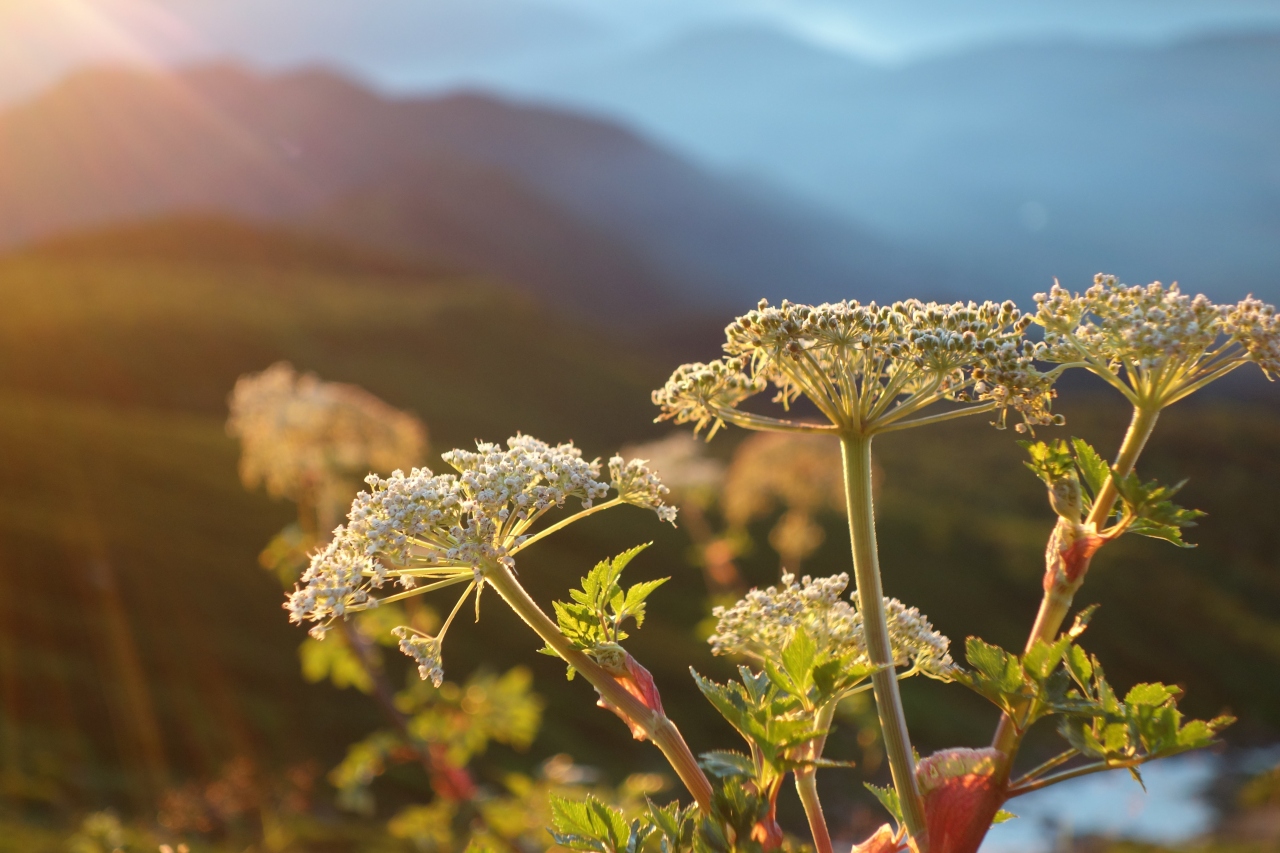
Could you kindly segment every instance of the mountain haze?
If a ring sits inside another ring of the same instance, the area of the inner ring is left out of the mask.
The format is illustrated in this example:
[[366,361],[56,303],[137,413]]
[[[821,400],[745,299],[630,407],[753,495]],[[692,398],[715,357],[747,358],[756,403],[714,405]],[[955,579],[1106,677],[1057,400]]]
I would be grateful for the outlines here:
[[37,99],[0,116],[0,245],[15,245],[71,230],[175,213],[218,212],[310,227],[411,257],[495,276],[592,313],[655,317],[685,305],[697,310],[739,306],[763,295],[804,299],[893,297],[926,277],[926,264],[837,217],[775,191],[743,187],[662,149],[616,124],[474,94],[390,101],[331,73],[314,71],[267,77],[225,64],[169,75],[121,69],[84,72]]
[[873,66],[769,29],[714,29],[540,85],[542,95],[633,123],[674,147],[727,169],[756,174],[909,244],[927,248],[963,270],[970,285],[1024,294],[1058,277],[1082,285],[1097,270],[1113,271],[1133,281],[1171,280],[1227,298],[1252,290],[1273,300],[1280,296],[1280,113],[1280,32],[1229,33],[1168,45],[1082,43],[1067,40],[990,45],[897,66]]

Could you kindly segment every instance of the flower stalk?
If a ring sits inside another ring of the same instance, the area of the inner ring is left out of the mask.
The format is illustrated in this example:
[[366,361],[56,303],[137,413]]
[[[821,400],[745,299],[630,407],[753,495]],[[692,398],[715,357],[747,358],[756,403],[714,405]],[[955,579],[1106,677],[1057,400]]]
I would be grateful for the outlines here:
[[926,824],[923,801],[916,777],[914,759],[896,675],[884,606],[876,540],[872,494],[871,437],[846,432],[841,438],[843,454],[847,508],[859,609],[863,617],[868,658],[878,669],[871,677],[887,758],[900,800],[907,829],[921,853],[927,852]]
[[531,597],[506,566],[496,563],[485,570],[485,580],[532,630],[568,664],[589,681],[603,699],[640,727],[644,733],[661,751],[704,813],[711,814],[712,787],[675,724],[662,713],[650,708],[619,684],[613,675],[573,645]]
[[[834,853],[832,841],[818,793],[816,781],[816,765],[811,765],[796,770],[794,774],[796,787],[812,834],[816,853]],[[838,702],[833,700],[818,710],[815,719],[815,726],[825,732],[810,743],[807,758],[815,762],[821,758],[826,740],[826,731],[830,728]]]

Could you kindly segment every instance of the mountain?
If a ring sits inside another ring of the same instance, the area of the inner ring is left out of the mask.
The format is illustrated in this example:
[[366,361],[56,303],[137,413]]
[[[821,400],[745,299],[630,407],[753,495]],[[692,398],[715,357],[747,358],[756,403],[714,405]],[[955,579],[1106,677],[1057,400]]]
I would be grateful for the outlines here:
[[80,67],[108,62],[159,63],[168,67],[229,57],[271,69],[319,63],[337,66],[381,86],[402,90],[463,80],[518,80],[534,69],[544,70],[616,50],[625,31],[599,21],[596,15],[534,0],[382,0],[374,7],[349,0],[175,0],[160,4],[142,0],[96,0],[89,8],[72,3],[0,2],[0,105],[34,95]]
[[308,227],[398,253],[504,279],[597,316],[652,320],[683,308],[724,310],[759,298],[823,299],[847,295],[884,298],[905,291],[911,281],[939,279],[919,257],[782,193],[739,184],[668,152],[614,123],[475,94],[404,100],[386,99],[331,73],[313,71],[270,77],[223,65],[165,74],[119,69],[80,73],[42,97],[0,116],[0,245],[14,245],[73,229],[179,212],[219,212]]
[[907,64],[876,67],[768,29],[723,29],[703,32],[637,55],[533,85],[543,96],[631,123],[677,149],[726,169],[756,174],[904,242],[929,249],[965,271],[974,285],[1019,294],[1048,284],[1054,276],[1082,285],[1097,270],[1113,271],[1132,281],[1174,280],[1225,298],[1252,290],[1276,300],[1280,293],[1280,148],[1280,33],[1230,33],[1167,45],[1050,42],[990,45]]

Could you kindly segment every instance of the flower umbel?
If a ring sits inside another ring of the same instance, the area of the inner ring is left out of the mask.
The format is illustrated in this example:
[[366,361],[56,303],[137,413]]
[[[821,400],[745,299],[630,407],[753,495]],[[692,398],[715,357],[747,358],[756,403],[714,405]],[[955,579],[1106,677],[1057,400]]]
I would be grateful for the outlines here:
[[[786,302],[775,308],[763,300],[757,309],[733,321],[726,329],[726,357],[714,363],[682,365],[652,398],[663,409],[660,418],[694,423],[697,430],[727,422],[750,428],[810,431],[845,429],[868,435],[913,425],[907,418],[935,402],[979,403],[960,412],[1015,408],[1029,424],[1047,423],[1051,378],[1037,372],[1022,334],[1030,322],[1011,302],[938,304],[909,300],[883,306],[850,301],[812,306]],[[741,411],[737,405],[772,383],[778,390],[775,400],[787,406],[803,395],[829,419],[831,427],[798,423]]]
[[296,500],[316,500],[314,490],[324,488],[333,478],[361,477],[370,470],[388,470],[417,462],[426,451],[426,430],[415,417],[392,407],[355,385],[322,381],[313,374],[298,374],[289,363],[280,362],[257,374],[240,377],[229,399],[228,432],[241,440],[243,450],[240,465],[241,478],[250,489],[262,483],[271,495]]
[[[806,576],[797,581],[794,575],[785,572],[780,585],[753,590],[732,607],[717,607],[712,611],[717,620],[716,632],[708,639],[714,655],[738,654],[761,660],[778,661],[798,629],[803,629],[814,641],[820,657],[847,657],[855,664],[869,664],[860,612],[841,596],[850,581],[847,574],[815,579]],[[909,608],[896,599],[884,598],[895,667],[904,668],[901,678],[917,673],[948,681],[956,667],[949,653],[949,640],[937,631],[916,608]]]
[[[315,555],[286,604],[293,622],[315,622],[313,633],[323,634],[328,623],[350,612],[376,606],[379,600],[399,599],[466,582],[479,583],[492,566],[514,567],[514,554],[557,528],[605,507],[628,503],[652,510],[663,520],[673,520],[675,510],[663,503],[664,485],[641,461],[610,460],[616,497],[605,501],[611,487],[600,480],[600,462],[586,460],[572,443],[553,445],[519,434],[505,444],[478,443],[476,451],[454,450],[442,456],[458,473],[438,475],[425,468],[366,478],[369,489],[353,500],[346,525],[337,529],[332,542]],[[425,678],[436,672],[442,632],[435,638],[401,636],[401,649],[418,661]],[[533,533],[533,526],[551,510],[565,507],[571,499],[580,502],[580,511],[556,524]],[[377,593],[394,583],[402,590],[379,598]]]
[[1119,389],[1133,404],[1163,408],[1249,361],[1254,361],[1270,376],[1280,369],[1280,321],[1273,307],[1250,297],[1234,305],[1214,304],[1203,294],[1192,297],[1181,292],[1177,284],[1165,286],[1158,282],[1143,286],[1125,286],[1114,276],[1099,274],[1084,294],[1075,294],[1055,284],[1049,293],[1038,294],[1035,321],[1045,328],[1045,337],[1036,354],[1040,359],[1065,364],[1081,364]]

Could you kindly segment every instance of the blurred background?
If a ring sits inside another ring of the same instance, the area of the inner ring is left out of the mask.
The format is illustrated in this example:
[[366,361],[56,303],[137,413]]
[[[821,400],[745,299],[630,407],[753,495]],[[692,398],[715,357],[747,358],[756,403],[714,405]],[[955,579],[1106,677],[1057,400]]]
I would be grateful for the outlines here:
[[[239,443],[224,428],[236,378],[283,360],[328,380],[355,384],[423,421],[431,442],[421,461],[438,470],[440,451],[523,432],[554,442],[574,439],[590,458],[668,436],[647,396],[682,361],[716,358],[723,325],[764,296],[774,300],[1014,299],[1025,307],[1056,278],[1080,290],[1101,270],[1134,284],[1159,279],[1225,301],[1280,298],[1280,4],[1270,0],[1078,2],[787,0],[0,0],[0,851],[152,849],[181,841],[195,850],[445,850],[449,842],[393,817],[441,795],[423,769],[388,760],[355,809],[330,771],[387,719],[372,696],[298,660],[304,632],[286,623],[278,577],[260,567],[260,552],[299,510],[238,480]],[[984,851],[1280,850],[1280,658],[1280,395],[1254,369],[1168,411],[1141,466],[1143,475],[1188,482],[1182,503],[1207,511],[1187,552],[1150,540],[1120,543],[1101,557],[1081,601],[1102,603],[1088,640],[1118,686],[1157,679],[1184,686],[1188,714],[1237,714],[1227,750],[1151,768],[1147,795],[1125,775],[1056,788],[993,832]],[[732,670],[701,643],[713,598],[777,580],[781,566],[824,575],[847,569],[842,519],[818,482],[770,485],[747,507],[727,500],[735,472],[771,470],[778,452],[730,431],[708,446],[663,445],[674,471],[692,472],[679,530],[621,511],[571,529],[521,563],[522,576],[544,606],[606,555],[655,539],[629,572],[670,577],[633,643],[696,752],[735,742],[688,679],[688,665],[721,678]],[[1014,441],[978,419],[880,441],[880,530],[888,593],[921,608],[946,635],[1020,646],[1039,599],[1043,546],[1053,518]],[[444,651],[450,680],[527,667],[542,719],[535,738],[498,738],[469,765],[477,784],[496,790],[518,778],[658,791],[659,754],[628,736],[501,607],[453,627]],[[851,707],[830,750],[859,764],[822,780],[836,835],[850,842],[881,821],[861,783],[886,779],[868,709]],[[921,751],[988,740],[994,712],[956,687],[910,683],[903,688]],[[1058,402],[1069,432],[1113,453],[1128,415],[1118,396],[1073,379]],[[384,678],[397,688],[415,675],[389,654]],[[783,822],[800,833],[799,803],[787,802]]]

